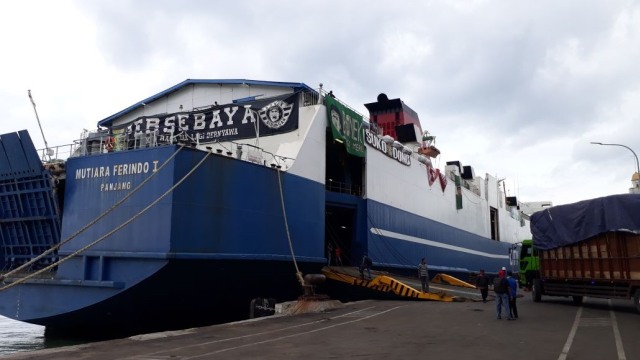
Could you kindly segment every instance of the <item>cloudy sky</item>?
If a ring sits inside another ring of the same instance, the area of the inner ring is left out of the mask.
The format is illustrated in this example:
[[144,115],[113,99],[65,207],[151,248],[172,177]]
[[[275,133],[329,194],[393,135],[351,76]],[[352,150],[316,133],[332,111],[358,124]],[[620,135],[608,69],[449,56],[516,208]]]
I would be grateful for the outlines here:
[[26,0],[0,2],[0,134],[27,128],[39,149],[45,146],[26,90],[31,89],[49,146],[71,143],[85,129],[94,129],[98,121],[188,78],[259,80],[301,82],[315,88],[319,83],[366,116],[363,104],[374,101],[380,92],[402,100],[418,112],[423,126],[436,136],[436,144],[441,151],[440,168],[453,159],[474,167],[476,175],[490,174],[506,180],[508,192],[523,201],[551,201],[556,205],[628,191],[636,164],[634,154],[624,147],[591,145],[590,141],[623,144],[640,153],[640,3],[633,1],[427,1],[242,1],[164,1],[39,1]]

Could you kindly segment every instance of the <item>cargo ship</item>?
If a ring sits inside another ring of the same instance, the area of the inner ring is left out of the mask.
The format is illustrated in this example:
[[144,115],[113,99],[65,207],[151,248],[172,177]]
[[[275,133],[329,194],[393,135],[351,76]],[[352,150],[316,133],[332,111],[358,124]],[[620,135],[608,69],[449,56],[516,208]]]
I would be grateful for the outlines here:
[[299,297],[305,285],[303,275],[318,273],[328,264],[357,266],[365,253],[373,260],[374,269],[413,273],[421,258],[426,257],[430,273],[443,272],[465,278],[481,269],[496,270],[509,264],[513,244],[531,237],[528,219],[516,197],[507,196],[503,181],[491,175],[476,176],[472,167],[455,160],[443,163],[433,135],[423,129],[417,113],[400,99],[378,94],[376,101],[364,104],[370,116],[363,116],[330,92],[301,83],[246,80],[188,79],[99,121],[96,131],[86,131],[70,145],[36,150],[27,130],[0,135],[0,279],[0,315],[46,327],[46,336],[117,336],[206,325],[246,318],[252,298],[268,298],[283,301]]

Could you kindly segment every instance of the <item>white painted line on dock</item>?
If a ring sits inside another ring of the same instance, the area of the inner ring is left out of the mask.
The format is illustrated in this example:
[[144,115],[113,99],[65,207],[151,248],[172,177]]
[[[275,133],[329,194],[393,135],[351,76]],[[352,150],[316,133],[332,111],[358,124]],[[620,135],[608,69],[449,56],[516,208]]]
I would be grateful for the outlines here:
[[158,332],[154,333],[135,335],[128,338],[136,341],[145,341],[176,336],[190,334],[195,332],[197,330],[194,328],[190,328],[190,329],[171,331]]
[[567,340],[559,357],[558,356],[558,360],[566,360],[567,356],[569,352],[579,324],[581,315],[582,313],[583,307],[579,307]]
[[238,346],[226,348],[211,352],[190,357],[181,357],[181,359],[194,359],[199,358],[206,357],[224,352],[235,350],[239,349],[263,344],[282,340],[290,338],[309,334],[357,322],[381,315],[405,306],[407,306],[403,305],[375,313],[371,315],[348,321],[337,324],[332,325],[299,333],[283,336],[267,340],[255,342],[250,344],[246,344]]
[[[306,323],[280,328],[273,330],[256,333],[240,336],[222,339],[201,343],[168,349],[136,356],[132,359],[138,359],[169,352],[174,352],[178,350],[212,344],[244,339],[257,336],[268,335],[274,333],[297,328],[316,324],[324,322],[328,320],[337,319],[345,317],[352,317],[360,313],[365,313],[375,308],[375,306],[371,306],[366,308],[365,308],[339,315]],[[142,341],[151,340],[160,336],[152,336],[148,337],[144,336],[137,337],[132,337],[129,339]],[[361,320],[376,315],[380,315],[377,312],[376,314],[364,317],[359,317],[358,320],[354,320],[347,322],[347,323]],[[173,332],[168,332],[171,336],[182,335],[184,334],[179,331],[175,331]],[[253,319],[251,320],[268,319],[268,317],[263,318]],[[234,323],[226,324],[227,326]]]
[[[610,319],[600,318],[592,318],[582,320],[582,326],[607,326],[611,325],[613,330],[615,340],[617,356],[617,360],[627,360],[617,321],[614,311],[612,309],[612,300],[608,300]],[[583,307],[581,306],[578,310],[568,338],[558,359],[559,360],[566,360],[578,327],[580,324]]]
[[[626,360],[626,356],[623,345],[616,317],[614,311],[610,309],[610,313],[615,340],[616,348],[618,356],[618,360]],[[608,302],[611,309],[612,303],[610,298]]]

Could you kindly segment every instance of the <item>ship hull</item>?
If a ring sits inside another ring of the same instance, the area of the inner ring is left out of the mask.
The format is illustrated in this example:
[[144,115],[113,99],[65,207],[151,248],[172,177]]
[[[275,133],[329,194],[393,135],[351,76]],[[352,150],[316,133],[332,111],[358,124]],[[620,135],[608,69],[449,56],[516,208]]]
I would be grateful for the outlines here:
[[[20,290],[14,290],[16,298],[32,292],[41,296],[44,292],[48,292],[48,302],[55,303],[59,300],[67,303],[70,308],[74,302],[77,310],[60,312],[62,305],[58,310],[58,315],[46,316],[47,311],[40,311],[40,317],[34,313],[30,323],[46,326],[46,337],[85,338],[110,338],[130,336],[136,334],[194,327],[245,319],[249,317],[251,300],[257,298],[267,298],[281,301],[296,298],[302,294],[302,289],[295,276],[295,269],[291,262],[264,261],[192,260],[170,260],[157,272],[130,288],[124,288],[116,292],[112,290],[92,291],[86,287],[54,286],[48,291],[43,290],[41,285],[23,285]],[[317,272],[319,267],[313,264],[299,263],[300,268],[306,272]],[[100,295],[111,295],[102,300]],[[90,292],[96,293],[94,297],[89,296]]]

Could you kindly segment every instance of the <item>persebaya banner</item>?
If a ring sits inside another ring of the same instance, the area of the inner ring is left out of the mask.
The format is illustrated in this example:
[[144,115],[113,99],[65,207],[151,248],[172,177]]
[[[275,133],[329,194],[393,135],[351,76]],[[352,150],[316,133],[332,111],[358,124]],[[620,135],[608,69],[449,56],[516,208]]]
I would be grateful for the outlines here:
[[298,128],[298,94],[296,93],[262,100],[217,106],[201,111],[184,112],[140,117],[129,123],[112,127],[113,132],[123,131],[128,134],[139,135],[156,132],[160,141],[170,141],[173,136],[188,136],[192,139],[197,139],[202,142],[217,141],[225,141],[266,136],[293,131]]
[[327,116],[331,126],[334,139],[345,143],[346,149],[349,154],[361,157],[365,157],[364,132],[364,122],[362,116],[358,114],[354,111],[346,107],[332,97],[326,95],[325,100],[327,111]]

